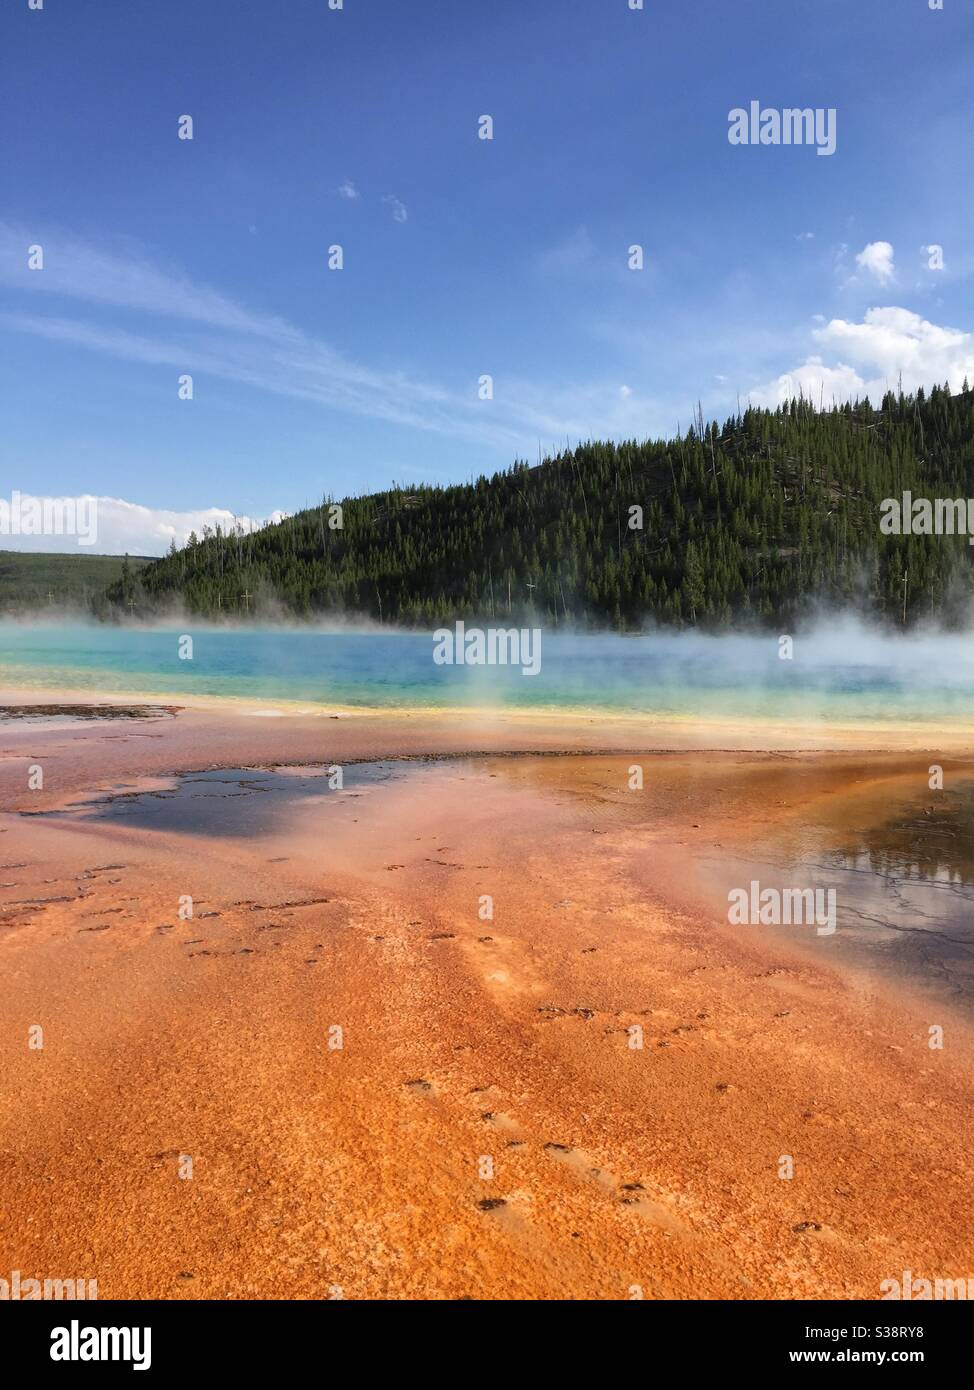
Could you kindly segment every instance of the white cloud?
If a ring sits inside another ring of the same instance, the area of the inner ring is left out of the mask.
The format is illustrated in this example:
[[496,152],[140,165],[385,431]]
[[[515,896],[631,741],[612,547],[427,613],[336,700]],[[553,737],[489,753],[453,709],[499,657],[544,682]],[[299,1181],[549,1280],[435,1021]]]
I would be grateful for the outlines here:
[[[227,509],[214,507],[185,511],[150,508],[118,498],[85,494],[77,499],[76,515],[92,519],[94,534],[90,544],[79,545],[75,535],[21,535],[0,533],[0,549],[46,553],[119,554],[158,556],[165,553],[174,538],[178,547],[183,545],[194,530],[199,537],[207,525],[213,530],[218,524],[225,532],[239,524],[245,532],[258,529],[262,526],[282,519],[287,514],[277,509],[267,521],[235,515]],[[20,514],[27,515],[26,502],[21,502]],[[22,497],[35,496],[27,489],[21,489]]]
[[347,179],[337,189],[338,195],[347,200],[357,200],[360,196],[359,192],[351,180]]
[[801,393],[817,404],[824,399],[824,405],[867,397],[876,405],[888,389],[897,389],[901,378],[906,392],[949,381],[952,391],[960,391],[965,377],[974,384],[974,334],[932,323],[906,308],[892,306],[869,309],[861,323],[834,319],[813,330],[812,338],[836,360],[828,364],[822,355],[810,355],[800,366],[749,392],[753,403],[773,406]]
[[749,398],[754,405],[774,408],[779,404],[800,396],[810,400],[817,406],[821,403],[828,407],[835,401],[843,402],[867,395],[866,384],[854,369],[841,363],[834,367],[824,364],[820,356],[809,356],[803,364],[750,391]]
[[408,211],[404,204],[396,197],[390,194],[383,196],[382,202],[390,207],[393,218],[396,222],[405,223],[408,219]]
[[874,277],[882,285],[887,285],[894,277],[895,272],[894,261],[894,249],[888,241],[878,241],[868,244],[856,257],[857,265]]

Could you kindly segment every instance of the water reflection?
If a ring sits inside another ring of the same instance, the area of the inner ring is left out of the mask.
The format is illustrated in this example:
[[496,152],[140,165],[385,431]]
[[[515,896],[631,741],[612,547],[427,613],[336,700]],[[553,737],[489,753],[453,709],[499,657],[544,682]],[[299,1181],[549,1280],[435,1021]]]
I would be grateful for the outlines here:
[[963,885],[974,884],[974,783],[973,779],[950,790],[931,793],[931,801],[898,812],[882,823],[870,826],[858,833],[854,842],[838,852],[850,861],[865,860],[875,874],[897,880],[911,878]]

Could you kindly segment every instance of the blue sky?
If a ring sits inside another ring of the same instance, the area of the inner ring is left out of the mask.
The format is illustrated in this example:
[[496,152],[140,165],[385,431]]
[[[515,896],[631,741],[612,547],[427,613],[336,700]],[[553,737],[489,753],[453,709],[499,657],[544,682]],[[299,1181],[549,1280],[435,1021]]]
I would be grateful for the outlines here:
[[[0,116],[5,134],[0,206],[0,349],[3,387],[0,492],[113,497],[147,510],[112,513],[104,549],[145,549],[211,507],[255,517],[389,484],[462,480],[586,437],[659,435],[689,422],[696,399],[719,417],[745,398],[772,402],[790,382],[826,399],[885,384],[974,377],[970,80],[974,14],[959,0],[931,12],[928,0],[650,0],[637,12],[624,0],[349,0],[336,12],[323,0],[175,0],[156,4],[6,0],[0,20]],[[766,107],[836,108],[837,149],[826,158],[807,146],[731,146],[727,113],[754,100]],[[43,246],[44,270],[27,270],[27,246]],[[178,400],[177,377],[193,374],[194,400]],[[645,270],[627,268],[631,244],[644,246]],[[344,269],[328,270],[328,246],[343,246]],[[477,139],[480,115],[493,116],[494,140]],[[181,115],[193,116],[194,140],[176,138]],[[478,399],[481,375],[493,376],[494,400]],[[942,246],[944,269],[930,269],[930,245]]]

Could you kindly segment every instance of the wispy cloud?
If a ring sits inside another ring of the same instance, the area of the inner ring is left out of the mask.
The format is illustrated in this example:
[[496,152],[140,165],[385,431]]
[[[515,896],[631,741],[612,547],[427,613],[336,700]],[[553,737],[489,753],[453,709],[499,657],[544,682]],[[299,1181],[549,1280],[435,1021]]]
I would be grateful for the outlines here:
[[338,195],[347,200],[357,200],[361,197],[359,191],[351,180],[347,179],[337,189]]
[[586,227],[580,226],[556,244],[545,249],[537,256],[536,263],[539,270],[546,274],[562,275],[575,273],[592,267],[598,259],[597,248]]
[[[151,263],[137,248],[125,247],[113,254],[70,236],[42,237],[0,222],[0,285],[34,294],[60,296],[139,311],[165,318],[183,319],[234,332],[272,338],[300,338],[299,332],[277,316],[253,314],[217,291],[195,283],[177,269],[164,270]],[[44,246],[44,270],[28,270],[27,248],[31,243]]]
[[408,219],[408,210],[401,200],[393,195],[389,194],[382,197],[382,202],[390,208],[394,221],[401,223],[405,223]]
[[[618,382],[566,383],[556,390],[500,377],[492,401],[479,400],[476,381],[448,388],[407,372],[378,369],[357,362],[277,316],[256,313],[210,287],[193,282],[181,271],[159,269],[137,247],[111,253],[63,235],[40,238],[0,223],[0,283],[24,292],[31,311],[0,313],[0,325],[5,329],[145,364],[211,376],[329,408],[489,445],[507,454],[533,454],[540,439],[543,447],[560,447],[565,441],[649,430],[650,404],[635,392],[620,394]],[[39,312],[48,298],[140,314],[137,332],[101,311],[98,318]],[[40,241],[45,245],[45,269],[27,270],[27,245]]]
[[[309,335],[277,316],[256,314],[213,289],[193,282],[180,271],[161,271],[139,252],[111,254],[70,238],[50,237],[44,243],[45,269],[27,270],[27,246],[40,239],[0,224],[0,283],[25,292],[34,310],[48,297],[134,311],[150,319],[150,332],[134,332],[116,323],[42,314],[9,312],[0,316],[6,328],[140,362],[202,372],[280,394],[400,424],[491,442],[511,451],[524,439],[516,428],[505,427],[496,413],[479,410],[474,390],[469,399],[404,372],[377,370],[355,363],[324,342]],[[184,320],[181,328],[168,327],[167,320]]]

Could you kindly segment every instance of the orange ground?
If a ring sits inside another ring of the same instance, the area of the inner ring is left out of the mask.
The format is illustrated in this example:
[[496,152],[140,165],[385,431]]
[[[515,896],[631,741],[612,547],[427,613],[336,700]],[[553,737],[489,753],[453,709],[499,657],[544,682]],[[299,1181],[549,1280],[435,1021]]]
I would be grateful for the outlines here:
[[[627,1298],[879,1296],[880,1282],[903,1271],[962,1278],[974,1268],[969,1222],[972,1036],[965,1020],[859,973],[840,974],[814,954],[721,927],[696,864],[702,844],[711,852],[819,815],[821,806],[894,776],[903,759],[715,755],[504,758],[417,764],[387,782],[295,806],[285,822],[250,838],[156,832],[128,824],[25,818],[16,814],[156,774],[221,764],[322,761],[462,745],[462,732],[417,735],[382,723],[223,719],[182,714],[174,719],[4,730],[0,760],[0,1276],[97,1278],[101,1298],[323,1298]],[[625,784],[633,760],[647,767],[647,798],[636,801]],[[45,766],[45,791],[24,791],[27,762]],[[927,1048],[929,1023],[948,1023],[944,1051]],[[557,749],[559,732],[535,726],[536,745]],[[194,896],[194,920],[177,917],[179,895]],[[780,1156],[794,1157],[794,1179],[778,1178]],[[40,1024],[44,1049],[28,1048],[29,1028]],[[192,1178],[179,1177],[181,1155],[192,1156]]]

